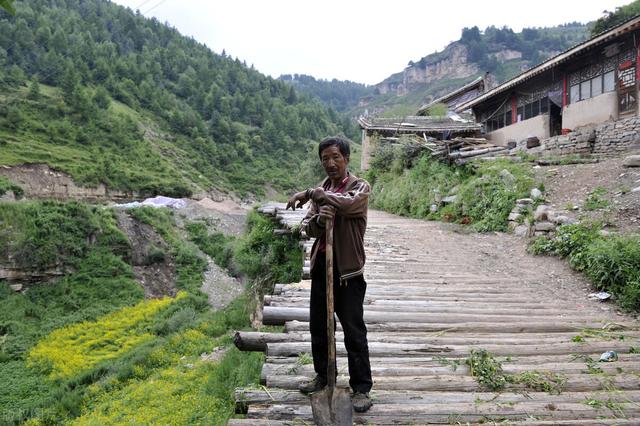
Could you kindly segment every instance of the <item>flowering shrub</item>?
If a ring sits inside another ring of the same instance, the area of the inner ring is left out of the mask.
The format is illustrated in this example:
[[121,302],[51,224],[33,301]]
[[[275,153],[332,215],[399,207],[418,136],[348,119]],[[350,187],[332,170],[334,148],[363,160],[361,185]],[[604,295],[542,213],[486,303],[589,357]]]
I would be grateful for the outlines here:
[[54,331],[38,343],[30,352],[28,358],[29,365],[49,373],[51,378],[67,378],[93,366],[104,360],[115,358],[132,348],[154,338],[147,330],[148,326],[152,324],[155,315],[177,299],[184,297],[184,293],[180,293],[176,298],[167,298],[143,301],[132,307],[127,307],[101,318],[96,321],[77,323]]

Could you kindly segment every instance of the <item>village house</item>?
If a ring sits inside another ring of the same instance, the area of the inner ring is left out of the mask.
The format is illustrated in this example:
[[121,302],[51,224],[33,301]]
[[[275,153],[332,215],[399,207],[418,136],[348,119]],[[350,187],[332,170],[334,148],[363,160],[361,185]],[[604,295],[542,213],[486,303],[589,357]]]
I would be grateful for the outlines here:
[[[626,149],[637,144],[640,121],[638,117],[638,82],[640,71],[638,66],[640,35],[640,15],[629,20],[565,51],[506,82],[470,100],[457,105],[456,111],[461,112],[471,109],[477,122],[482,124],[486,137],[494,144],[505,145],[531,138],[550,141],[548,148],[561,148],[565,145],[574,147],[567,153],[598,152]],[[589,128],[589,136],[575,138],[569,136],[585,128]]]

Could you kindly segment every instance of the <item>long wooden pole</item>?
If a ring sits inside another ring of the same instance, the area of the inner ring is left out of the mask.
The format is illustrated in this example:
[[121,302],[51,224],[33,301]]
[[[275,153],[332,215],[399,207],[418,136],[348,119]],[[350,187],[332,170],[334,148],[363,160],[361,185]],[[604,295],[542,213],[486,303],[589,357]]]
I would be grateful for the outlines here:
[[326,222],[325,228],[326,242],[326,301],[327,323],[328,347],[328,357],[327,378],[329,387],[334,388],[336,384],[336,353],[335,330],[334,307],[333,278],[333,220],[331,219]]

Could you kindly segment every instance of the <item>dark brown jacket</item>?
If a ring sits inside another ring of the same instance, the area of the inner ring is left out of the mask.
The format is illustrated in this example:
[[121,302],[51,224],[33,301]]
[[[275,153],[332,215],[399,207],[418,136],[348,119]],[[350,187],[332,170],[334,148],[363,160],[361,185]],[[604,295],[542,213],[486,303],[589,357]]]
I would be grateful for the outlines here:
[[341,283],[364,272],[365,259],[364,238],[367,223],[368,203],[370,187],[367,181],[350,174],[343,193],[334,193],[328,191],[332,183],[326,177],[320,186],[325,189],[324,195],[319,191],[310,190],[311,205],[302,223],[303,228],[309,236],[317,238],[312,249],[311,258],[311,268],[313,269],[318,252],[319,238],[324,234],[325,230],[318,222],[318,206],[326,204],[336,207],[336,216],[334,222],[334,250],[335,256],[334,263],[337,267],[340,274]]

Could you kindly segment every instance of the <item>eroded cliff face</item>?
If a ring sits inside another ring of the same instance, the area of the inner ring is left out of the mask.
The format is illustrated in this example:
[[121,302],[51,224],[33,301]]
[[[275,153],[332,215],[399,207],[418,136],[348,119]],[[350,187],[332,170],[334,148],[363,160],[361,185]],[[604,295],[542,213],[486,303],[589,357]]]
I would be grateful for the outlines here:
[[51,169],[47,164],[26,164],[17,166],[0,166],[0,176],[4,176],[21,187],[24,191],[24,196],[33,199],[41,199],[78,200],[90,202],[100,202],[116,200],[130,200],[136,198],[137,194],[118,191],[108,189],[105,185],[101,184],[94,188],[78,186],[68,174]]
[[479,69],[477,64],[468,62],[467,49],[463,44],[455,43],[446,49],[448,54],[441,60],[432,64],[420,65],[419,63],[408,67],[402,72],[402,77],[401,81],[387,79],[376,86],[381,94],[392,92],[399,96],[406,95],[414,85],[425,84],[444,79],[452,79],[467,78],[478,73]]

